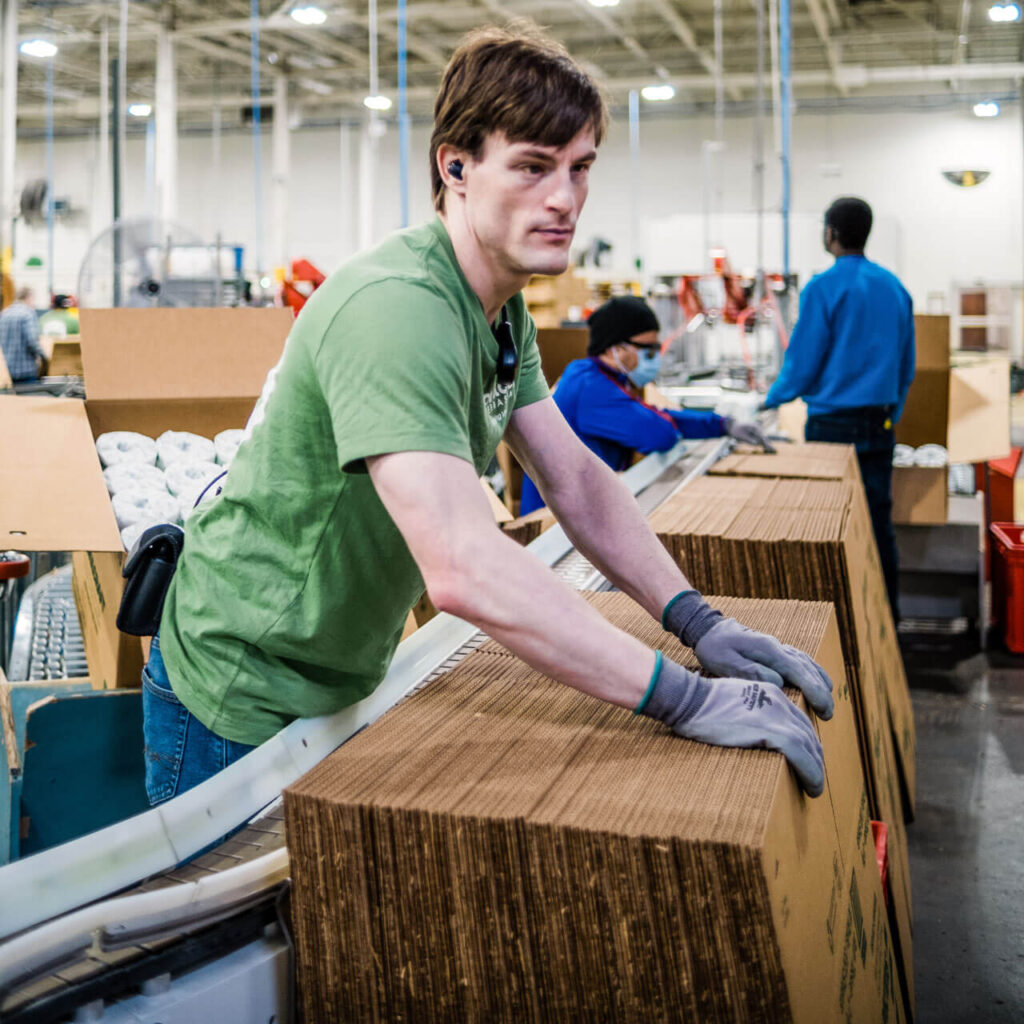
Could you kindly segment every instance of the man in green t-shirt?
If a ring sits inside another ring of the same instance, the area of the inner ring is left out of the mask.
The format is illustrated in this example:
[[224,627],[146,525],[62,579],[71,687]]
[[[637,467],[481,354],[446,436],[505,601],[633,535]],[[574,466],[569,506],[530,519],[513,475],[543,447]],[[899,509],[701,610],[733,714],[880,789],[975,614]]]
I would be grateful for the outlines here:
[[[331,713],[361,700],[380,683],[394,654],[408,611],[425,588],[436,607],[475,624],[534,667],[581,691],[659,719],[682,736],[722,745],[770,747],[785,754],[807,792],[819,794],[825,781],[821,748],[809,719],[774,687],[795,684],[823,718],[832,715],[831,682],[808,657],[709,609],[658,542],[622,482],[575,437],[552,400],[541,371],[534,326],[520,293],[530,275],[562,273],[608,116],[599,90],[562,47],[537,34],[489,29],[467,36],[444,71],[429,154],[437,219],[423,227],[399,232],[340,267],[307,302],[269,376],[221,494],[188,520],[185,543],[143,679],[148,793],[154,804],[198,783],[297,718]],[[504,437],[580,551],[691,648],[715,681],[689,672],[617,629],[531,555],[499,532],[477,481]]]

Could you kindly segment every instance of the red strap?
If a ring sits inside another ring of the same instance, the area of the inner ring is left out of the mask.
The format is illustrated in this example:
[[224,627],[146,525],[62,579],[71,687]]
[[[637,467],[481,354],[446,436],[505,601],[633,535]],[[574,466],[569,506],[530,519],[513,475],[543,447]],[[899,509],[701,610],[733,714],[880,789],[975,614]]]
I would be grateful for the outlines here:
[[0,553],[0,580],[16,579],[28,575],[31,563],[27,555],[14,552]]
[[616,374],[595,357],[591,357],[593,362],[602,373],[631,400],[643,406],[657,415],[677,429],[674,419],[665,411],[643,401],[630,392],[617,378]]

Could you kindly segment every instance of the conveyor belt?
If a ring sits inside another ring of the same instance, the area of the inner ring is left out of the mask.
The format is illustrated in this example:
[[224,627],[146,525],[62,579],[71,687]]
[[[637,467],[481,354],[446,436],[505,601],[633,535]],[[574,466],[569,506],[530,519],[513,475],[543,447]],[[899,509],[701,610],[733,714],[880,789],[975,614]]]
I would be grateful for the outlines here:
[[[403,643],[384,682],[367,701],[329,718],[294,723],[260,748],[198,788],[132,820],[0,869],[0,905],[8,908],[7,922],[0,914],[0,937],[25,927],[31,930],[0,947],[0,1016],[82,983],[129,961],[150,958],[191,931],[176,911],[194,905],[204,882],[221,890],[200,918],[204,928],[249,906],[261,896],[270,901],[287,868],[280,791],[338,744],[324,735],[325,729],[340,742],[403,698],[451,669],[486,640],[485,635],[459,620],[441,614]],[[703,474],[728,448],[725,440],[680,444],[668,454],[649,456],[624,475],[646,515],[691,479]],[[607,589],[608,581],[580,554],[571,548],[558,526],[531,543],[531,550],[549,563],[558,576],[577,589]],[[268,794],[263,807],[241,830],[183,866],[165,868],[159,861],[174,863],[210,843],[208,818],[235,825],[239,819],[223,816],[247,804],[238,795],[247,788],[245,796],[258,802],[260,792]],[[69,913],[72,909],[116,889],[117,863],[100,872],[95,863],[105,854],[139,876],[151,875],[127,894]],[[169,925],[164,929],[150,921],[152,900],[159,900]],[[91,870],[103,877],[80,881],[77,890],[72,880]],[[47,889],[27,901],[22,887]],[[66,915],[32,929],[38,921],[61,914]],[[155,838],[160,828],[166,834],[162,845]],[[145,941],[132,941],[132,936],[145,934]],[[319,747],[324,754],[306,757]],[[144,833],[143,821],[154,826]]]
[[11,681],[38,681],[86,677],[88,672],[81,630],[72,590],[72,570],[69,564],[49,572],[30,585],[22,596],[16,621],[8,674]]

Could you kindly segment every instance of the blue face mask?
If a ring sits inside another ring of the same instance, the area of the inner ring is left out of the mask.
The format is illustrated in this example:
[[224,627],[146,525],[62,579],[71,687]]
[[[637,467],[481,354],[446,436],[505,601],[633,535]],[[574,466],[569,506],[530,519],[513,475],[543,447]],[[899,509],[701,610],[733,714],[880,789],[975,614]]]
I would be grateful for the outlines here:
[[631,370],[627,375],[632,384],[638,388],[642,388],[656,379],[660,370],[661,362],[661,350],[655,349],[639,349],[639,361],[635,369]]

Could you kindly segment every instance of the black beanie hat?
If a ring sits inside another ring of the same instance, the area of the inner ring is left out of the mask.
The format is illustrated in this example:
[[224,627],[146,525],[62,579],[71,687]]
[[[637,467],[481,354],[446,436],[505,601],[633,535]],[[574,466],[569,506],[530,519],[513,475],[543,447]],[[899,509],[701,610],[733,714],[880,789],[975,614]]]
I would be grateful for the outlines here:
[[660,328],[656,315],[643,299],[630,295],[612,298],[592,313],[588,321],[590,335],[587,352],[591,356],[599,355],[614,345],[627,341],[635,335]]

